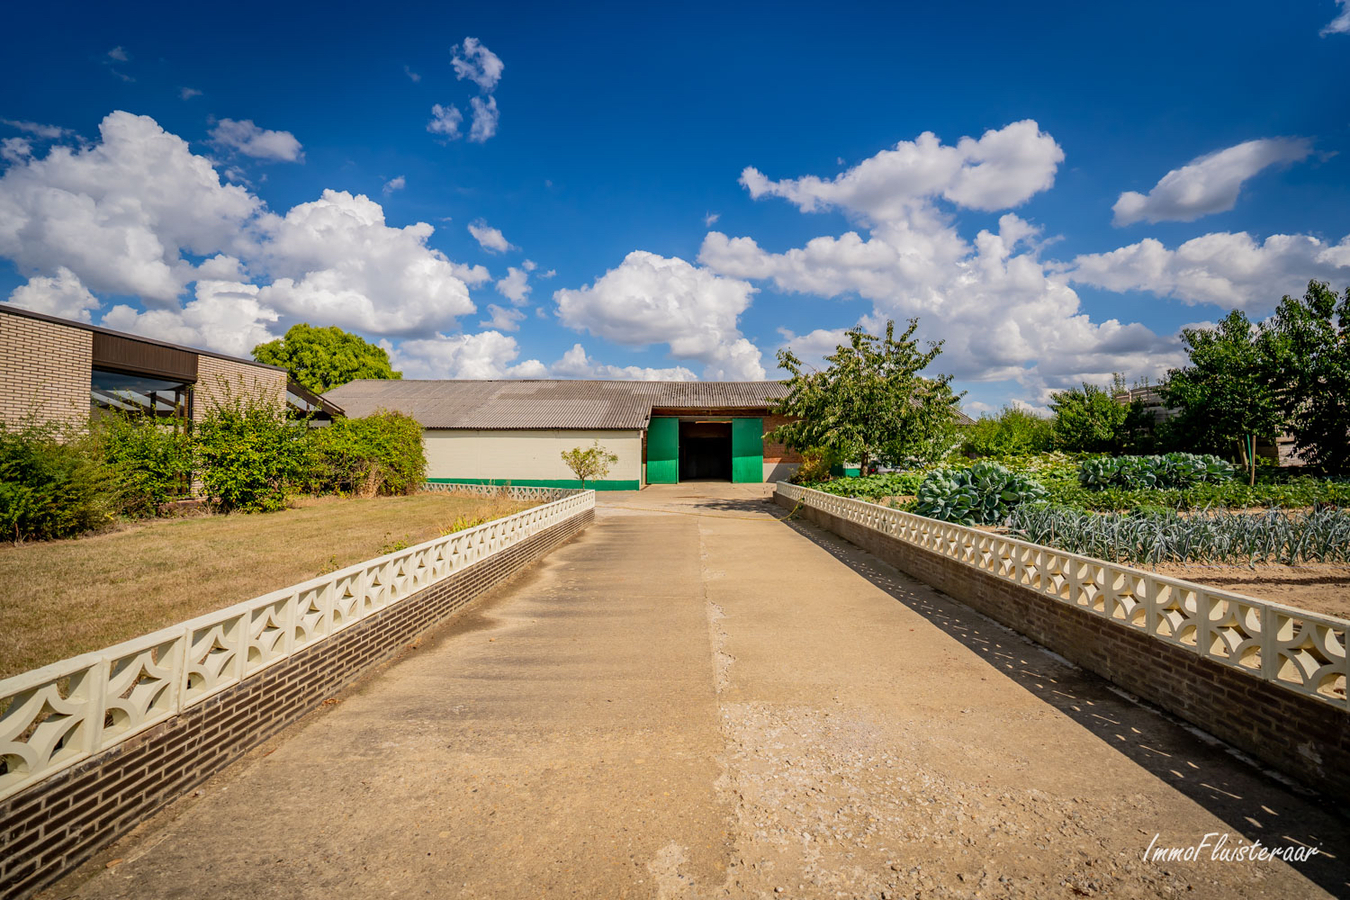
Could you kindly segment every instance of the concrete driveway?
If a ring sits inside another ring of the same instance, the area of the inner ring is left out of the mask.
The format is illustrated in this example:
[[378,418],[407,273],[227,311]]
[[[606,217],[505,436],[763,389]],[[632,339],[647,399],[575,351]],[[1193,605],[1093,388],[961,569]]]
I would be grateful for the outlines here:
[[[600,496],[596,525],[526,575],[498,591],[336,702],[245,759],[46,894],[50,897],[809,897],[1305,897],[1350,892],[1350,827],[1336,812],[944,596],[767,504],[767,485],[686,484]],[[1305,864],[1186,861],[1155,865],[1142,859],[1148,845],[1190,847],[1208,834],[1278,846],[1298,841],[1324,850]]]

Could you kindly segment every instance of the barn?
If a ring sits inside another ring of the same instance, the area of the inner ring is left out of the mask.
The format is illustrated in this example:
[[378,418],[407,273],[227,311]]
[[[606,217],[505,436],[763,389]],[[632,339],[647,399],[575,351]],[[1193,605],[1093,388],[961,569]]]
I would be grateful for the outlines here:
[[382,409],[407,413],[423,426],[429,481],[441,483],[503,483],[571,488],[580,484],[562,461],[561,452],[597,442],[619,458],[605,479],[588,485],[601,490],[636,490],[646,485],[692,481],[769,482],[787,478],[801,461],[796,454],[764,437],[786,419],[772,415],[771,407],[787,393],[781,382],[654,382],[591,380],[360,380],[338,387],[324,396],[353,416],[363,416]]

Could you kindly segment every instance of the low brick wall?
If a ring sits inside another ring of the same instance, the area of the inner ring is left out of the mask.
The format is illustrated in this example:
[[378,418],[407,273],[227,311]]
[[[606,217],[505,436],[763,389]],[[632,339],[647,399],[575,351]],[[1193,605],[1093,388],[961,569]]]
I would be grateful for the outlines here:
[[0,897],[21,898],[59,878],[121,835],[402,650],[408,642],[450,617],[456,610],[499,585],[580,532],[595,520],[590,509],[488,557],[284,660],[116,746],[0,802]]
[[[870,552],[890,564],[1138,696],[1198,726],[1320,792],[1350,803],[1350,716],[1345,711],[1228,666],[1215,663],[1186,650],[941,555],[803,504],[798,515]],[[796,502],[775,493],[776,503],[789,508]]]

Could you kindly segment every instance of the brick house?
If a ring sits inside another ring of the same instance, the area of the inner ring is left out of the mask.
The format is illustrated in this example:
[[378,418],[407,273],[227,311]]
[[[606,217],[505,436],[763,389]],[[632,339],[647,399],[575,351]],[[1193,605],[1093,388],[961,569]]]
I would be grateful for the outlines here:
[[160,417],[200,421],[213,402],[233,392],[273,398],[298,408],[319,407],[323,414],[341,413],[338,407],[322,405],[317,397],[289,383],[285,369],[204,350],[192,349],[0,304],[0,423],[17,424],[32,421],[82,429],[92,410],[119,409]]

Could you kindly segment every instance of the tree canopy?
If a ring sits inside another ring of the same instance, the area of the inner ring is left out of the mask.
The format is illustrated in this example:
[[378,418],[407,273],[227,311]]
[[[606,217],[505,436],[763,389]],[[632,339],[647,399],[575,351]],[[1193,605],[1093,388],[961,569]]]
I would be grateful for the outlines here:
[[356,379],[400,379],[402,373],[392,370],[387,352],[382,348],[335,326],[316,327],[301,322],[291,327],[282,338],[253,347],[252,355],[256,361],[286,368],[291,378],[308,389],[321,393]]
[[1188,448],[1231,455],[1236,447],[1237,457],[1248,467],[1254,482],[1254,442],[1256,438],[1275,439],[1285,424],[1271,375],[1273,358],[1271,332],[1255,330],[1243,311],[1234,310],[1214,328],[1184,328],[1181,335],[1189,357],[1189,366],[1171,370],[1160,392],[1166,404],[1180,413],[1168,426],[1173,435],[1183,437]]
[[[1052,396],[1049,405],[1054,415],[1054,443],[1060,449],[1075,452],[1117,452],[1123,445],[1130,409],[1114,400],[1113,392],[1095,385],[1084,383],[1082,387],[1056,392]],[[1113,387],[1123,388],[1123,382]]]
[[1329,472],[1350,473],[1350,288],[1339,298],[1328,284],[1311,280],[1302,299],[1285,295],[1272,318],[1266,322],[1263,331],[1272,387],[1298,451],[1306,461]]
[[933,460],[949,449],[961,398],[950,389],[951,375],[924,376],[919,374],[941,354],[941,342],[931,343],[924,351],[913,338],[918,319],[910,319],[906,330],[897,339],[894,322],[888,320],[884,336],[871,335],[858,326],[846,333],[848,340],[826,358],[826,370],[810,370],[789,348],[778,352],[779,366],[790,373],[788,396],[776,406],[774,412],[795,418],[766,436],[798,450],[821,448],[839,459],[859,461],[864,470],[875,461]]

